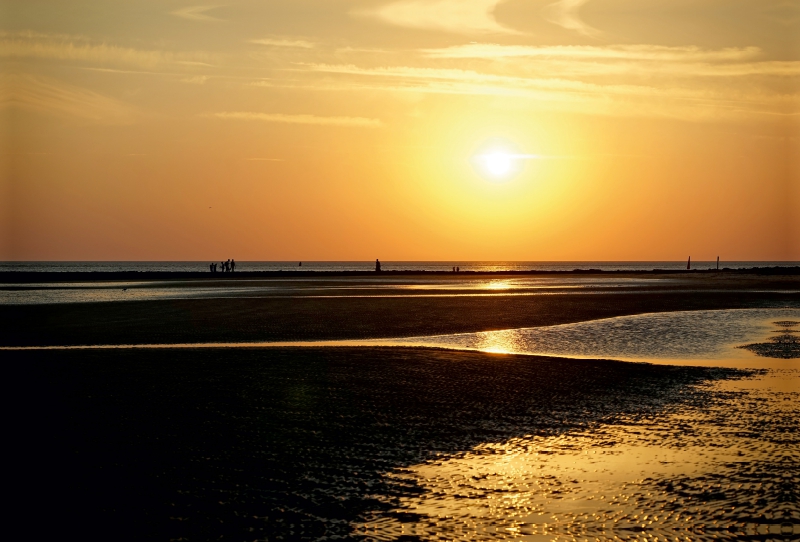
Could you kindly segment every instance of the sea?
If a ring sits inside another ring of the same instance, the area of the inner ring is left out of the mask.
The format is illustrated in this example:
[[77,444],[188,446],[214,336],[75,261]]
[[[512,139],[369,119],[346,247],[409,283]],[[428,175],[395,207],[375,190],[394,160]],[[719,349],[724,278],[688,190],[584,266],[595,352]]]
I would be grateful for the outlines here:
[[[687,260],[677,261],[381,261],[381,268],[385,271],[450,271],[456,266],[461,271],[562,271],[582,270],[621,271],[680,270],[687,269]],[[120,272],[129,271],[152,272],[201,272],[209,270],[210,261],[0,261],[0,272],[14,271],[19,272]],[[371,271],[375,269],[375,261],[236,261],[236,271],[316,271],[320,272]],[[719,268],[738,269],[760,267],[792,267],[800,265],[798,261],[719,261]],[[691,269],[715,269],[717,261],[691,261]]]

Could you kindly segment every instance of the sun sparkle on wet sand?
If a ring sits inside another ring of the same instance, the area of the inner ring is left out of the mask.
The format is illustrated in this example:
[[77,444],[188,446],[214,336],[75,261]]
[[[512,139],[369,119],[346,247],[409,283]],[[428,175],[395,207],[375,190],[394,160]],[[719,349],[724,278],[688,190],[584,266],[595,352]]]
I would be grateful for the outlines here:
[[[361,540],[451,539],[658,538],[800,539],[798,423],[798,372],[689,367],[397,347],[393,348],[304,348],[168,350],[4,351],[5,393],[13,407],[14,462],[20,466],[20,516],[42,536],[81,532],[82,539],[319,539],[337,536]],[[0,333],[2,343],[65,344],[255,338],[347,338],[466,331],[560,323],[651,311],[792,305],[797,295],[783,284],[781,288],[727,288],[647,287],[637,291],[509,297],[251,299],[223,301],[231,317],[218,319],[219,299],[26,306],[13,308],[21,318]]]

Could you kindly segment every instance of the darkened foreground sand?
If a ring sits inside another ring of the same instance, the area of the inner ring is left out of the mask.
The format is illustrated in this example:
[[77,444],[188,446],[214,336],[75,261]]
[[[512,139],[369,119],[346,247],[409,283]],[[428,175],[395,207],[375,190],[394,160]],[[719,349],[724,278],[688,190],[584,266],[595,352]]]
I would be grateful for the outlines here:
[[[700,383],[749,374],[741,371],[401,348],[324,348],[316,349],[240,349],[157,351],[36,351],[3,353],[4,380],[13,437],[5,442],[15,452],[13,469],[23,484],[9,492],[21,512],[17,517],[32,539],[131,540],[273,540],[314,539],[336,535],[359,538],[375,527],[357,527],[376,514],[404,525],[419,521],[419,512],[393,512],[402,500],[425,493],[419,482],[390,475],[412,465],[458,455],[480,444],[502,443],[518,437],[542,438],[579,433],[591,436],[595,427],[610,424],[630,425],[690,406],[707,409],[713,402]],[[759,489],[746,489],[754,504],[746,513],[762,521],[782,522],[764,515],[782,499],[796,499],[796,488],[772,483],[767,472]],[[689,441],[709,439],[687,420],[677,430]],[[713,483],[692,497],[702,504],[722,497]],[[599,434],[592,446],[613,446],[613,440]],[[568,488],[570,479],[552,481],[562,486],[555,494]],[[683,487],[674,487],[675,498],[686,498]],[[712,529],[715,516],[701,519]],[[735,539],[736,531],[721,534]]]
[[[3,308],[7,316],[0,330],[0,346],[275,341],[378,338],[470,332],[569,323],[600,318],[661,311],[800,306],[800,287],[793,278],[721,277],[708,276],[702,280],[666,280],[626,287],[597,287],[581,290],[538,290],[529,295],[512,295],[520,291],[475,295],[476,289],[459,296],[455,290],[425,290],[403,289],[397,284],[387,282],[381,290],[372,281],[356,292],[363,297],[333,296],[306,296],[301,289],[293,290],[298,296],[231,297],[220,299],[188,299],[37,305],[8,305]],[[215,283],[209,287],[224,291],[227,285]],[[455,284],[467,279],[453,278]]]

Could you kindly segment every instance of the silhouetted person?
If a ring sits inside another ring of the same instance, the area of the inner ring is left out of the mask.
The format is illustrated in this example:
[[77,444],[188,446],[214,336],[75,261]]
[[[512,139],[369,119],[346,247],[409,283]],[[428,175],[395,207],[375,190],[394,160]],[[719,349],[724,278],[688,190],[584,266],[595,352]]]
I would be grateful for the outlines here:
[[302,266],[302,262],[299,262],[299,266]]
[[378,259],[376,259],[375,267],[375,271],[377,272],[381,272],[381,265]]
[[213,267],[213,263],[209,265],[210,272],[213,273],[214,271]]
[[454,272],[455,274],[456,270],[455,265],[454,267],[453,265],[452,272]]
[[220,262],[221,269],[223,273],[226,271],[226,262],[222,261],[224,262]]
[[456,270],[457,273],[460,272],[460,269],[457,265]]
[[235,261],[236,260],[231,259],[231,272],[235,271],[235,265],[236,267]]
[[690,270],[691,260],[691,259],[689,256],[687,263],[687,270]]

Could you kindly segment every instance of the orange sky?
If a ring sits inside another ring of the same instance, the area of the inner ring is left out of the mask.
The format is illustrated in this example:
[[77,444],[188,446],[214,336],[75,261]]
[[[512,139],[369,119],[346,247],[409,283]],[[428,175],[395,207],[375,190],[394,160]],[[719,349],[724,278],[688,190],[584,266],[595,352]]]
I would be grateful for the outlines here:
[[[800,4],[778,0],[246,0],[204,5],[171,0],[142,0],[135,2],[31,0],[4,4],[0,37],[3,79],[0,143],[0,260],[271,260],[651,260],[714,260],[798,260],[800,249]],[[477,157],[493,146],[513,154],[518,174],[496,180],[476,165]]]

